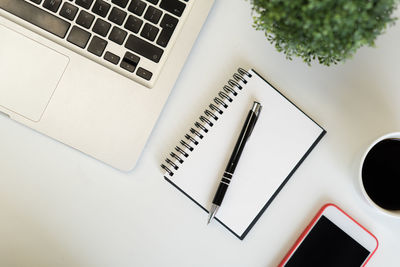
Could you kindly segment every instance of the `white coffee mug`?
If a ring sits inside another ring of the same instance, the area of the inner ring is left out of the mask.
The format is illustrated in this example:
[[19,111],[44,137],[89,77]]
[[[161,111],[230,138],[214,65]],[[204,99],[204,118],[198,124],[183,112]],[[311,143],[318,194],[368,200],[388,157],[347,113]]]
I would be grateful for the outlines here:
[[[361,162],[359,172],[359,183],[363,194],[368,203],[381,212],[388,215],[393,216],[400,218],[400,210],[391,210],[385,209],[376,204],[369,196],[366,191],[363,183],[362,174],[363,167],[366,157],[373,147],[378,143],[383,140],[388,139],[400,139],[400,132],[394,132],[382,136],[375,140],[367,149],[361,159]],[[399,156],[399,164],[400,162],[400,154]]]

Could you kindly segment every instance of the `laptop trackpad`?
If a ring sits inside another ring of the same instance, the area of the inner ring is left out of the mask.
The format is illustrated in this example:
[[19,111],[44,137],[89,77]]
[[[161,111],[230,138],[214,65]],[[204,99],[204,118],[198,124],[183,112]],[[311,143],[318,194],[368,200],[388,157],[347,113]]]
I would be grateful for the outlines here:
[[0,106],[34,121],[39,121],[64,72],[69,60],[67,56],[63,55],[4,26],[0,25]]

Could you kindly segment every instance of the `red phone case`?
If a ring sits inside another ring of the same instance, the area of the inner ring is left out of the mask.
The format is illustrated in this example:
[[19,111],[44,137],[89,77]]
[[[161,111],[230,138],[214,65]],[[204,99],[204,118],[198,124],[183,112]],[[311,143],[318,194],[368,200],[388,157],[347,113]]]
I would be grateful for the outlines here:
[[375,249],[370,255],[362,266],[365,266],[377,249],[379,245],[377,238],[369,231],[364,227],[335,204],[330,203],[325,205],[324,205],[315,216],[308,226],[307,226],[303,232],[289,251],[279,265],[279,267],[283,267],[285,262],[288,260],[295,250],[300,244],[302,241],[307,235],[311,229],[320,217],[321,215],[328,206],[333,206],[339,210],[358,225],[363,229],[375,239],[377,243],[377,245]]

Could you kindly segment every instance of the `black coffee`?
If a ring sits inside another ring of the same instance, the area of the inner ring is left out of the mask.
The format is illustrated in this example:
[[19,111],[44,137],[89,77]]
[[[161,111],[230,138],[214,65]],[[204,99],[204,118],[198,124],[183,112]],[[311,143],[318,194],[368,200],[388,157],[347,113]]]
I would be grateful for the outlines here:
[[367,154],[362,169],[362,179],[365,190],[370,198],[378,205],[384,209],[393,210],[400,210],[400,139],[386,139],[377,143]]

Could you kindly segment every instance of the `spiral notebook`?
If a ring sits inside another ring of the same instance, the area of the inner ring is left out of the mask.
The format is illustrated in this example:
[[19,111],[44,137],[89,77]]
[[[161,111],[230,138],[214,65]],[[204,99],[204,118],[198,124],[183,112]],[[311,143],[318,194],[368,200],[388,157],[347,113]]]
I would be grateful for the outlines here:
[[[217,214],[216,219],[238,238],[243,239],[280,191],[299,166],[324,135],[326,131],[291,102],[276,89],[253,70],[246,71],[240,68],[220,91],[216,91],[216,96],[205,108],[204,113],[188,125],[187,133],[183,133],[176,146],[161,166],[164,172],[164,177],[168,181],[207,212],[211,205],[212,200],[241,129],[254,100],[260,102],[263,108],[256,125],[245,147],[223,202]],[[207,216],[203,216],[205,224]]]

